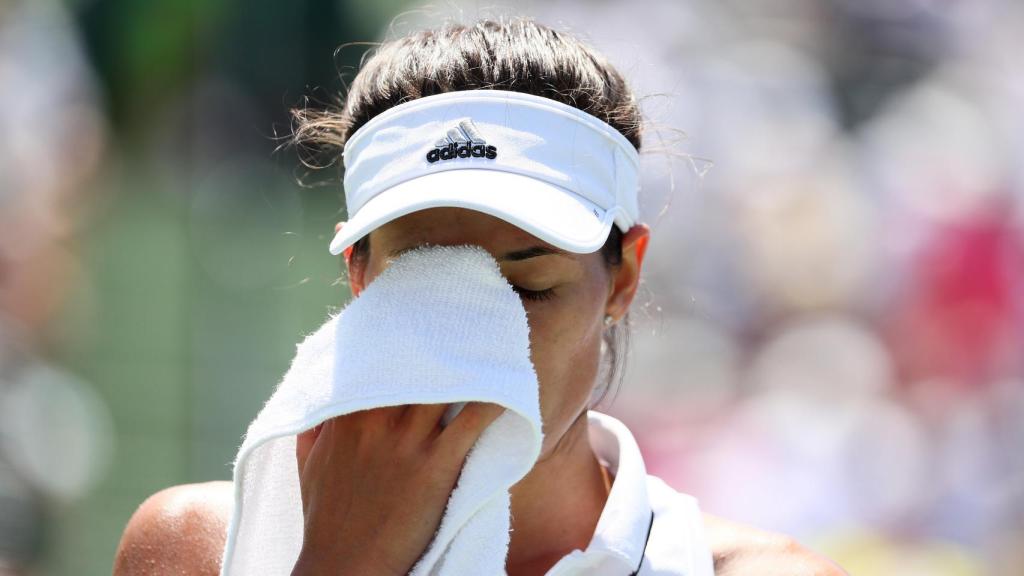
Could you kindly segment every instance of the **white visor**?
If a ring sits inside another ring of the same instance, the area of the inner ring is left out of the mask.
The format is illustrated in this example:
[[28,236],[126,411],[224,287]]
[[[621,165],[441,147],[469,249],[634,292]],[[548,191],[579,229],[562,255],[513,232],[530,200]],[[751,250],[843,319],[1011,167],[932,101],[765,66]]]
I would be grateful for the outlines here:
[[346,206],[350,217],[330,243],[330,253],[337,255],[377,227],[403,215],[430,207],[458,207],[472,209],[498,217],[561,249],[582,254],[597,251],[604,243],[613,223],[625,232],[638,221],[639,164],[637,151],[623,135],[603,121],[576,108],[543,97],[503,90],[465,90],[430,96],[406,102],[379,114],[354,133],[344,148]]

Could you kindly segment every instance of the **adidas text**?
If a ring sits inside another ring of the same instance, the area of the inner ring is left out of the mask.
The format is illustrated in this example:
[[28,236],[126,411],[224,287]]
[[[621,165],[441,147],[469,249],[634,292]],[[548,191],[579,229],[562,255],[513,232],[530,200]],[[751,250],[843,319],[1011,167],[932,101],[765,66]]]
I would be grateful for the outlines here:
[[459,146],[454,143],[450,143],[442,148],[435,148],[428,152],[426,156],[427,161],[432,163],[441,160],[449,160],[457,158],[480,157],[488,159],[495,159],[497,156],[497,148],[492,145],[463,145]]
[[450,160],[458,158],[468,158],[472,157],[489,159],[494,160],[497,156],[497,148],[492,145],[487,145],[479,131],[471,120],[467,119],[462,121],[455,127],[448,130],[447,134],[435,143],[435,147],[427,153],[426,158],[428,162],[432,163],[442,160]]

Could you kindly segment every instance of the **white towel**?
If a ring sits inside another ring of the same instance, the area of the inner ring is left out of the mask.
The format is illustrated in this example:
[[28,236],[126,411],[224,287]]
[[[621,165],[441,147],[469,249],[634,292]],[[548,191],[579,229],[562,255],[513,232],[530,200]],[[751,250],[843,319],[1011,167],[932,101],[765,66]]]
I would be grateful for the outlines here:
[[487,250],[474,246],[430,247],[411,250],[393,261],[357,298],[299,345],[288,372],[247,431],[235,461],[234,480],[235,505],[229,526],[221,574],[225,576],[288,575],[300,551],[304,529],[295,450],[295,435],[330,418],[368,408],[409,404],[491,402],[508,409],[483,432],[466,460],[435,537],[410,574],[423,575],[503,574],[509,539],[509,487],[527,474],[540,454],[542,438],[537,377],[529,357],[529,330],[523,305]]

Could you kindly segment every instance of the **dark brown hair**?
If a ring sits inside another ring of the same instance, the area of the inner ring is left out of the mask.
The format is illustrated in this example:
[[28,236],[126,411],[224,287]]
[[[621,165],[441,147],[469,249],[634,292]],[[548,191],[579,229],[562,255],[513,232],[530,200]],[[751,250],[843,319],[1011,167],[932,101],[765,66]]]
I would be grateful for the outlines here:
[[[604,57],[573,37],[526,18],[506,21],[482,20],[472,25],[450,24],[437,29],[425,30],[383,43],[369,54],[345,95],[338,98],[335,106],[320,110],[293,108],[294,127],[291,139],[306,167],[321,168],[334,164],[349,137],[373,117],[401,103],[431,95],[459,90],[492,89],[516,91],[541,96],[575,107],[597,117],[619,131],[638,151],[641,147],[641,118],[638,103],[622,76]],[[605,331],[605,385],[594,405],[603,401],[613,383],[621,382],[624,372],[629,330],[629,315]],[[622,263],[622,232],[614,225],[600,253],[610,269]],[[368,234],[354,244],[351,259],[364,263],[370,250]]]

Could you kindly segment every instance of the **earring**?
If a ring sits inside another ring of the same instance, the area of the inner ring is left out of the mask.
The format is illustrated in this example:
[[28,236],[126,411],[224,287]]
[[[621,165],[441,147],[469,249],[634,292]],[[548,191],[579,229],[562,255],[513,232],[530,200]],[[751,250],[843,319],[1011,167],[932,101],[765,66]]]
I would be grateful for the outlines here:
[[605,327],[610,327],[614,322],[614,320],[612,316],[608,314],[607,313],[604,317],[603,322]]

